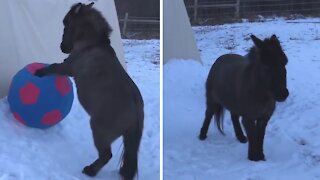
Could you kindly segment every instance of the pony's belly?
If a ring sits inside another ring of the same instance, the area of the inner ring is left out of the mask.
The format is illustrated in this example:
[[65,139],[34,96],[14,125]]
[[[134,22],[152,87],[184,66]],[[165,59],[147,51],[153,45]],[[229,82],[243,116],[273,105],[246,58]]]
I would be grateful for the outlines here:
[[239,103],[239,97],[238,99],[237,94],[235,91],[235,87],[229,84],[227,85],[223,84],[225,85],[220,84],[222,85],[217,86],[212,90],[212,94],[214,101],[221,105],[226,109],[233,112],[237,112],[241,111],[241,103]]
[[267,100],[257,101],[256,99],[252,98],[247,98],[251,96],[249,95],[245,95],[240,91],[234,90],[236,89],[231,85],[230,84],[226,86],[221,86],[213,88],[211,94],[215,102],[221,105],[221,106],[229,111],[234,114],[252,119],[266,118],[270,118],[275,108],[275,101],[270,99],[271,100]]
[[78,99],[80,103],[85,110],[90,116],[91,114],[89,102],[89,98],[88,95],[84,92],[78,89],[80,88],[77,88],[77,89]]
[[257,103],[255,102],[251,103],[247,101],[243,102],[239,102],[238,106],[236,107],[233,106],[225,107],[227,109],[231,112],[243,117],[256,120],[259,119],[269,119],[274,111],[275,107],[275,102],[271,101],[262,103]]

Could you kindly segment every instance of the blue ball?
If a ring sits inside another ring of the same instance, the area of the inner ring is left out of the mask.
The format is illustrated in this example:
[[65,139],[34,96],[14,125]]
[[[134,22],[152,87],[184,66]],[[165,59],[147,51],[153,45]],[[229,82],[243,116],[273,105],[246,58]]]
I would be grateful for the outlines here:
[[40,78],[34,75],[34,72],[38,69],[47,66],[46,64],[36,63],[32,63],[20,70],[13,78],[9,89],[8,100],[11,111],[16,120],[27,126],[42,129],[48,128],[56,124],[66,117],[71,109],[74,97],[73,92],[73,88],[71,80],[66,76],[51,75]]

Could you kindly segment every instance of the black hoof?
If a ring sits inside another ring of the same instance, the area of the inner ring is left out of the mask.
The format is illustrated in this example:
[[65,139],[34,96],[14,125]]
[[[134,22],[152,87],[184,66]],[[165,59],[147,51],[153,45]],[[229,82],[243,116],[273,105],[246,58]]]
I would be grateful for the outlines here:
[[122,179],[120,180],[133,180],[133,177],[130,177],[128,170],[129,169],[127,169],[123,167],[121,167],[119,173],[121,175]]
[[92,177],[96,176],[97,173],[91,166],[87,166],[83,169],[82,173],[83,173],[88,176]]
[[247,138],[244,136],[240,137],[237,137],[237,139],[238,139],[240,143],[247,143]]
[[258,155],[258,159],[261,161],[266,161],[264,154],[263,153]]
[[123,177],[126,173],[125,174],[125,170],[122,166],[119,171],[119,174]]
[[207,135],[203,134],[200,134],[199,137],[199,139],[203,141],[204,140],[207,138]]
[[266,160],[264,156],[265,155],[261,155],[259,156],[249,156],[248,159],[252,161],[257,161],[255,162],[260,161],[266,161]]
[[45,74],[43,69],[39,69],[35,71],[34,75],[39,77],[43,77]]
[[247,158],[251,161],[260,161],[255,157],[249,157]]

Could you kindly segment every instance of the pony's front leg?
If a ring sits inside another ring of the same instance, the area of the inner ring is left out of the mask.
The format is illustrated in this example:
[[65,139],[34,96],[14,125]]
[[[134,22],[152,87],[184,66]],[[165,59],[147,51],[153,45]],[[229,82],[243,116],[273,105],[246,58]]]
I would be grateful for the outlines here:
[[243,121],[242,122],[246,131],[247,136],[248,140],[248,146],[249,144],[248,153],[248,159],[254,161],[259,161],[257,150],[257,144],[256,129],[255,120],[251,119],[250,119],[243,117]]
[[39,77],[42,77],[48,75],[55,74],[62,75],[66,75],[71,76],[70,69],[67,63],[55,63],[46,67],[36,70],[35,75]]
[[265,157],[263,151],[263,147],[265,132],[267,124],[269,119],[258,119],[257,122],[256,126],[257,130],[257,156],[258,160],[262,160],[265,161]]

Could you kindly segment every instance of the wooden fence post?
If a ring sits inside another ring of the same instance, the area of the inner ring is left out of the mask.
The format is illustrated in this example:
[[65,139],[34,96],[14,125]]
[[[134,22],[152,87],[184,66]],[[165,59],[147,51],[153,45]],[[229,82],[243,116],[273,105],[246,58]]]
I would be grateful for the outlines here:
[[193,21],[196,22],[197,22],[198,10],[198,0],[194,0],[194,14]]
[[123,25],[122,32],[123,36],[126,36],[127,22],[128,24],[129,15],[127,11],[125,14],[124,23],[123,21],[124,24]]
[[240,0],[236,0],[236,4],[235,13],[235,18],[239,18],[240,16]]

